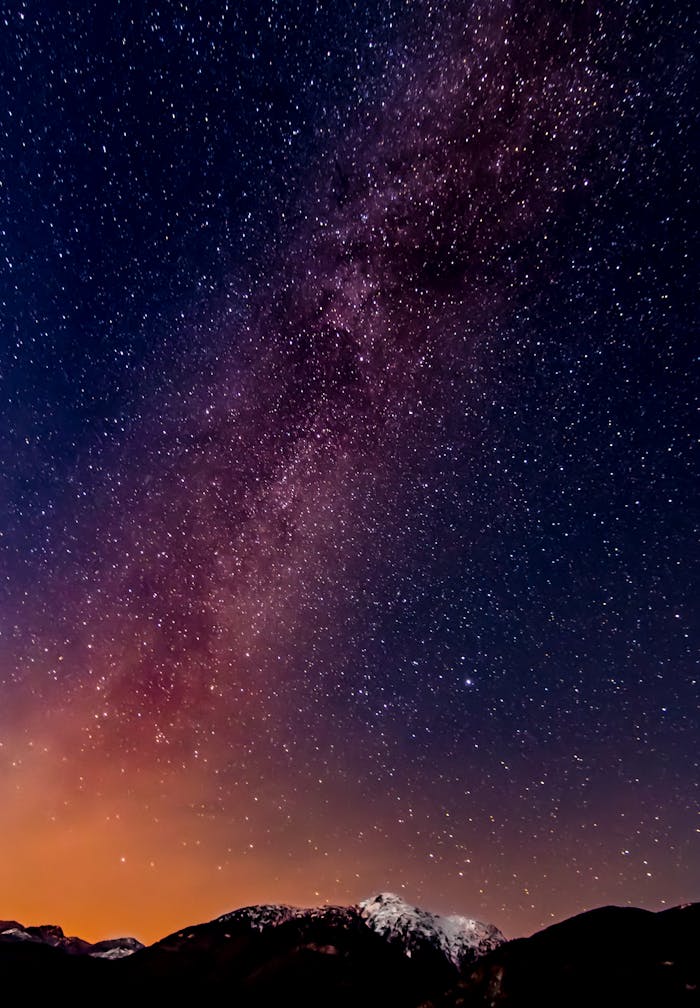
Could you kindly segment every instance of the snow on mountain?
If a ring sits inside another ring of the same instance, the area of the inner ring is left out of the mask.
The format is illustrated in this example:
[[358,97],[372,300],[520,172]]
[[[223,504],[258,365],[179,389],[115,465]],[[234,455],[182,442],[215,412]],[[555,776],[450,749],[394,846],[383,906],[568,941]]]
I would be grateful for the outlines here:
[[359,921],[389,941],[400,945],[408,956],[428,948],[437,949],[458,968],[497,947],[506,940],[496,926],[460,916],[441,916],[411,905],[393,893],[381,893],[354,906],[345,907],[333,906],[302,908],[278,904],[269,904],[246,907],[218,917],[216,923],[246,923],[260,931],[292,921],[319,920],[335,926],[350,925]]
[[393,893],[382,893],[359,904],[360,912],[367,925],[387,939],[400,942],[409,956],[426,944],[438,947],[442,952],[456,967],[483,955],[505,942],[505,938],[495,926],[457,915],[441,916],[409,904]]
[[88,949],[87,954],[94,958],[102,958],[111,959],[124,958],[145,947],[141,942],[132,937],[124,937],[120,938],[103,940],[94,944]]
[[60,948],[73,955],[87,955],[98,958],[122,958],[144,947],[141,942],[131,937],[127,938],[109,939],[93,944],[77,937],[66,936],[61,928],[55,925],[45,925],[26,927],[15,921],[0,921],[0,941],[30,942]]
[[[437,951],[459,969],[503,943],[504,937],[495,926],[460,916],[441,916],[411,905],[393,893],[381,893],[354,906],[324,906],[300,908],[283,904],[264,904],[245,907],[220,916],[212,923],[226,931],[242,925],[261,932],[295,921],[302,927],[311,922],[317,922],[334,929],[346,930],[367,927],[411,957],[427,951]],[[110,939],[93,944],[78,938],[65,936],[61,928],[50,925],[26,927],[15,921],[0,921],[0,941],[41,943],[58,947],[71,954],[110,959],[123,958],[142,948],[141,943],[132,938]],[[194,937],[195,928],[191,932],[187,929],[171,937],[178,939]]]
[[306,908],[302,908],[281,904],[262,904],[241,908],[225,914],[216,919],[216,923],[247,923],[259,931],[295,920],[322,920],[330,924],[338,925],[347,924],[351,922],[356,913],[356,907],[342,907],[329,905]]
[[92,958],[113,959],[120,959],[133,954],[136,949],[134,948],[127,948],[122,946],[120,947],[116,947],[103,951],[92,951],[88,953]]
[[39,939],[32,935],[21,926],[15,922],[0,922],[0,937],[18,941],[24,941],[37,942]]

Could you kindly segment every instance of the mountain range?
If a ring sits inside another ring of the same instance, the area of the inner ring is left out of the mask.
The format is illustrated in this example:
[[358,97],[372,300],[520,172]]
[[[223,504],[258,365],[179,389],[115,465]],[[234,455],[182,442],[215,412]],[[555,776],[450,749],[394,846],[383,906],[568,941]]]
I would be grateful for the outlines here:
[[668,1008],[700,1006],[700,902],[656,913],[629,907],[607,907],[591,910],[525,938],[508,941],[494,925],[459,916],[441,916],[409,904],[392,893],[381,893],[356,905],[299,908],[283,905],[264,905],[242,908],[205,923],[181,929],[147,947],[131,937],[91,943],[67,935],[55,924],[26,927],[15,921],[0,921],[0,972],[4,987],[21,991],[23,1004],[38,1004],[57,999],[73,1004],[205,1004],[214,998],[235,1008],[308,1006],[312,1008],[525,1008],[641,1007]]

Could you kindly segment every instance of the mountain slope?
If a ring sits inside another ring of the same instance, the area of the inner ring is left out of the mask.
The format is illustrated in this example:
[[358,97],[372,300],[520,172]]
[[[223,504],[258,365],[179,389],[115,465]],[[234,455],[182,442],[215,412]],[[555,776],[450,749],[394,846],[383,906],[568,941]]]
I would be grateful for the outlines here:
[[[131,939],[93,944],[65,936],[57,926],[27,928],[14,921],[0,922],[0,973],[7,987],[21,990],[24,1003],[31,1005],[69,999],[72,1006],[207,1003],[215,1000],[239,1008],[429,1008],[555,1008],[693,1008],[700,1005],[700,903],[656,913],[632,908],[606,907],[584,913],[524,939],[506,942],[495,927],[463,917],[440,917],[384,892],[355,906],[300,909],[282,905],[247,906],[206,923],[182,929],[144,949]],[[113,960],[103,954],[120,949],[127,953]]]
[[550,927],[529,937],[508,942],[479,960],[455,990],[433,1003],[438,1008],[521,1008],[532,1005],[542,1008],[626,1008],[700,1008],[700,902],[656,913],[635,908],[609,906],[586,912]]
[[505,940],[495,927],[464,918],[443,918],[407,904],[392,894],[381,894],[356,906],[299,908],[281,905],[266,905],[241,908],[208,923],[176,932],[135,956],[125,966],[127,973],[139,974],[141,984],[151,975],[176,977],[179,990],[196,976],[198,989],[215,995],[223,984],[236,990],[240,1006],[273,1003],[282,996],[286,1005],[353,1005],[358,1003],[388,1006],[417,1005],[457,981],[461,969],[474,963],[485,947],[493,948]]
[[77,937],[67,937],[61,927],[54,925],[24,926],[15,921],[0,921],[0,942],[28,942],[34,944],[41,944],[60,949],[72,955],[87,955],[100,958],[120,958],[131,954],[136,951],[145,947],[136,938],[128,937],[104,940],[96,943],[91,943]]

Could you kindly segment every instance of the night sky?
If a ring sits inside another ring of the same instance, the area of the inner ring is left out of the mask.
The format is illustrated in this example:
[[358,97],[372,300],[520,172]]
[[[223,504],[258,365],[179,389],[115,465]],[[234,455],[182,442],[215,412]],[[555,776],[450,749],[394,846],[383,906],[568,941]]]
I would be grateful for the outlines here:
[[125,933],[148,940],[250,902],[349,903],[387,889],[434,910],[475,915],[514,936],[606,902],[660,908],[700,897],[697,637],[695,395],[695,8],[688,2],[304,0],[0,3],[0,917],[59,925],[90,940]]

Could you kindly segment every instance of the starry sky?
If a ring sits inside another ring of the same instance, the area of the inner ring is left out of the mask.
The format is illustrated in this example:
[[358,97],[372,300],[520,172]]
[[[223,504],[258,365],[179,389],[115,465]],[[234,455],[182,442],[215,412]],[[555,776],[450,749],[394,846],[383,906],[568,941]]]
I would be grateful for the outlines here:
[[56,923],[91,940],[127,932],[147,941],[250,902],[350,903],[387,888],[434,910],[474,915],[515,936],[605,902],[659,908],[699,897],[696,481],[694,83],[697,30],[692,3],[501,0],[298,0],[44,3],[0,2],[0,729],[1,918]]

